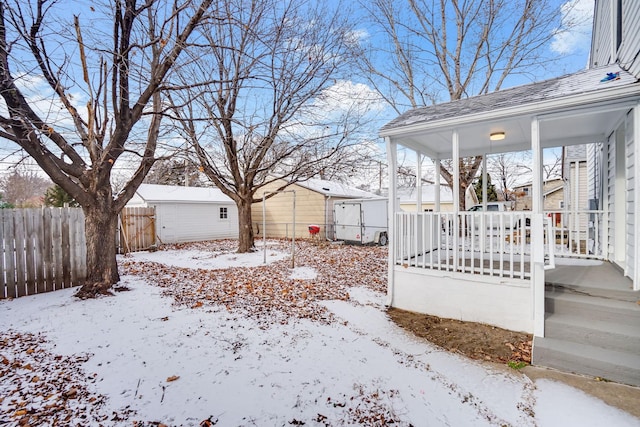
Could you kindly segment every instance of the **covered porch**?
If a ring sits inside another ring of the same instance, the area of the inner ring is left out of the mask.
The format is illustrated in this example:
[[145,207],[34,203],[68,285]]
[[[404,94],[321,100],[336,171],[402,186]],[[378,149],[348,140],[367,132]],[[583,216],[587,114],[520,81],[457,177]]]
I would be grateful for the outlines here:
[[[462,157],[532,150],[532,205],[530,211],[490,212],[466,212],[455,205],[454,212],[441,212],[437,196],[434,212],[402,212],[397,203],[389,203],[390,248],[389,255],[388,305],[439,316],[486,323],[534,334],[534,364],[537,342],[545,337],[551,293],[564,285],[561,281],[600,277],[603,284],[617,283],[615,277],[630,286],[628,298],[634,298],[639,288],[640,257],[635,256],[640,239],[633,221],[640,215],[640,176],[635,165],[640,165],[640,150],[635,149],[635,141],[640,141],[640,86],[635,78],[614,65],[458,101],[411,110],[384,126],[380,133],[385,138],[390,169],[390,201],[395,200],[398,149],[414,151],[418,177],[424,158],[431,159],[437,171],[445,159],[457,166]],[[543,205],[543,149],[577,144],[606,143],[622,125],[625,144],[616,151],[602,148],[599,169],[590,171],[590,185],[595,185],[597,206],[572,206],[568,209],[545,211]],[[460,170],[452,169],[454,200],[459,200]],[[599,263],[598,276],[581,274],[589,270],[589,262]],[[620,73],[617,80],[600,82],[609,72]],[[503,134],[503,140],[490,140],[490,134]],[[435,186],[440,186],[440,173],[435,173]],[[584,261],[569,266],[565,259]],[[482,203],[487,204],[485,184]],[[557,286],[545,290],[546,283]]]

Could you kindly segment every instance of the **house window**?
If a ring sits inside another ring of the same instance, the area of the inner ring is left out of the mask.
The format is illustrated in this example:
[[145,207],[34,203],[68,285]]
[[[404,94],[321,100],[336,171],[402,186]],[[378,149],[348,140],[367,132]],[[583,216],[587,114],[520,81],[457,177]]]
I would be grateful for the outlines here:
[[524,187],[522,190],[522,191],[525,196],[529,196],[529,187]]
[[219,210],[219,215],[220,219],[228,219],[228,208],[226,207],[220,207]]
[[559,207],[560,209],[564,209],[564,201],[559,201]]

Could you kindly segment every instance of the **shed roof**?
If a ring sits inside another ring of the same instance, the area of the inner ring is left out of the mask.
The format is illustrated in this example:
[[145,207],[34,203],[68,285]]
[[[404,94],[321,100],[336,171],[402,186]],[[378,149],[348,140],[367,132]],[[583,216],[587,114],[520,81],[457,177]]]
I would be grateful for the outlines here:
[[233,203],[232,199],[222,193],[222,191],[214,187],[193,187],[175,186],[151,184],[141,184],[136,192],[142,199],[148,203],[153,202],[177,202],[200,203]]
[[313,178],[305,181],[296,183],[297,185],[322,194],[326,196],[349,198],[378,198],[381,196],[349,186],[341,183]]

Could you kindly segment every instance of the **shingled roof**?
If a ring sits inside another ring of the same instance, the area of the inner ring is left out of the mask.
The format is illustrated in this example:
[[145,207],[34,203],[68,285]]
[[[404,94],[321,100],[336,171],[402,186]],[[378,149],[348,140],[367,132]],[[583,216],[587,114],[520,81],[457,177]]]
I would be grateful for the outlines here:
[[[638,79],[614,63],[608,66],[588,69],[571,74],[535,83],[510,88],[487,94],[425,107],[410,110],[402,114],[382,127],[380,132],[384,137],[386,131],[425,121],[434,121],[470,115],[499,109],[503,109],[546,101],[574,95],[585,94],[607,89],[629,85],[638,84]],[[607,73],[619,73],[619,79],[602,82]]]

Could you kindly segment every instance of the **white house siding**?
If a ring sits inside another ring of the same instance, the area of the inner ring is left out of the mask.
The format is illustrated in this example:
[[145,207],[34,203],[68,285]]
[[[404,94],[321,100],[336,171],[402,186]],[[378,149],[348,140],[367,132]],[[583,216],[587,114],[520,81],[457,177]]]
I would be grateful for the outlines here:
[[587,149],[588,197],[590,199],[594,200],[596,199],[600,201],[601,195],[601,184],[600,179],[602,171],[601,166],[601,154],[603,145],[601,142],[596,144],[588,144]]
[[[162,243],[175,243],[221,239],[238,237],[238,218],[237,209],[234,204],[222,203],[181,203],[167,203],[149,204],[156,207],[156,228],[158,236]],[[220,219],[220,208],[226,208],[227,219]]]
[[616,157],[615,142],[616,139],[615,134],[612,134],[606,144],[606,175],[607,201],[606,199],[607,209],[609,213],[607,227],[609,239],[608,240],[609,245],[607,249],[608,259],[613,260],[616,251],[614,250],[616,241],[615,236],[615,200],[616,194],[615,189],[616,175],[615,161]]
[[627,194],[626,203],[626,272],[628,277],[634,278],[635,252],[634,247],[636,227],[635,226],[635,174],[636,169],[635,160],[635,146],[633,138],[634,133],[633,122],[633,111],[627,115],[625,131],[626,161],[626,192]]
[[611,63],[612,53],[612,28],[611,23],[613,2],[610,0],[597,0],[595,6],[597,10],[594,15],[596,19],[594,23],[593,31],[594,37],[592,41],[591,58],[591,67],[603,66]]
[[623,41],[618,51],[618,55],[621,65],[638,78],[640,75],[640,55],[638,55],[638,48],[640,45],[640,34],[637,30],[640,26],[640,1],[636,0],[622,0],[622,9]]

